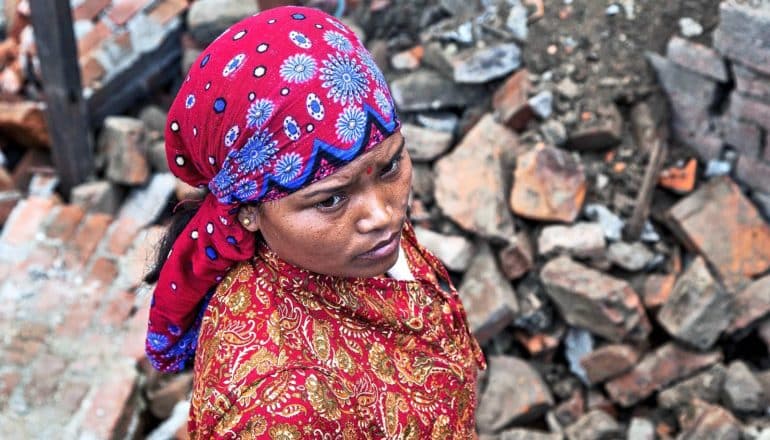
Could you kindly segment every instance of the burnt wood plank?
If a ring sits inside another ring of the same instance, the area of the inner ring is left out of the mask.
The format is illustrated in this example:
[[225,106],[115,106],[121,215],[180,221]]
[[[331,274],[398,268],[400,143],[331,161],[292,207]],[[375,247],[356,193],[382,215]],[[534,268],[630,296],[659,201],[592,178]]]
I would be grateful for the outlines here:
[[53,158],[59,176],[62,193],[67,197],[74,186],[85,181],[94,174],[93,141],[89,130],[86,105],[82,94],[81,79],[69,1],[30,0],[31,15],[47,108],[46,117],[51,137]]

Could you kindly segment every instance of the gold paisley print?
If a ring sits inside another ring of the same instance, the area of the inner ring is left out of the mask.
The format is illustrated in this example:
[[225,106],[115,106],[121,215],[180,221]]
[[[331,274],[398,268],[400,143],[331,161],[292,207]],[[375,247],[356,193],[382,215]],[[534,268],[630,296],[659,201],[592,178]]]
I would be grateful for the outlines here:
[[387,355],[384,346],[378,343],[374,343],[370,349],[369,356],[369,362],[375,375],[384,382],[388,384],[394,384],[395,382],[393,376],[395,372],[391,361]]
[[318,412],[320,416],[331,420],[335,420],[339,419],[341,415],[340,410],[336,403],[335,399],[331,398],[331,392],[327,386],[314,375],[310,375],[307,379],[305,383],[308,395],[308,399],[314,409]]

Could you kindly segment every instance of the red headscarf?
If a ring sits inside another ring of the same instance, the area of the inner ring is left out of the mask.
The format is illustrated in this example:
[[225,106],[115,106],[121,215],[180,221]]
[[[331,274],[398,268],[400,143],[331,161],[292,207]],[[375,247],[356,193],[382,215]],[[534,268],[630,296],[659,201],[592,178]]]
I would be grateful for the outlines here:
[[252,258],[255,251],[255,235],[242,227],[236,217],[240,204],[275,200],[326,177],[367,151],[398,130],[399,123],[387,84],[371,56],[351,30],[324,12],[310,8],[284,7],[261,12],[230,27],[203,52],[191,69],[169,111],[166,132],[167,159],[173,173],[188,184],[211,189],[200,208],[175,243],[161,271],[151,307],[146,349],[153,366],[161,371],[172,372],[182,370],[194,355],[201,318],[211,291],[234,263]]

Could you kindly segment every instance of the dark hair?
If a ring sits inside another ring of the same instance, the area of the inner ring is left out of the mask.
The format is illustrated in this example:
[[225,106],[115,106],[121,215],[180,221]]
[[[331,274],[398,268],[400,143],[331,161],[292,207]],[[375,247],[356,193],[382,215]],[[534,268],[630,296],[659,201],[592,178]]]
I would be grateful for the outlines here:
[[197,212],[203,201],[207,193],[205,192],[200,195],[192,197],[181,202],[175,209],[170,222],[165,233],[158,246],[154,265],[150,271],[145,275],[144,280],[147,283],[152,284],[158,281],[161,269],[166,261],[174,243],[190,221]]

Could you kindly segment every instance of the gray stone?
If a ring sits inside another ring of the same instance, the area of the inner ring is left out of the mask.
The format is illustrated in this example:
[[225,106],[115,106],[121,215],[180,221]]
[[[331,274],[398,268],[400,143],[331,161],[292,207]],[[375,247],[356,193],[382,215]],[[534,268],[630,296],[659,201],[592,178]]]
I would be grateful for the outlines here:
[[753,122],[759,125],[765,129],[770,131],[770,103],[765,102],[755,98],[737,93],[731,93],[729,102],[728,113],[732,118],[738,118]]
[[634,272],[642,270],[652,261],[655,256],[645,245],[639,242],[629,243],[620,241],[611,244],[607,251],[607,256],[610,261],[616,265],[628,271]]
[[734,317],[726,331],[732,333],[750,327],[770,313],[770,275],[767,275],[754,281],[734,297]]
[[105,155],[107,162],[106,177],[113,182],[134,186],[144,184],[151,177],[147,155],[148,146],[146,142],[146,136],[144,123],[138,119],[120,116],[111,116],[105,119],[103,129],[99,137],[98,146],[101,153]]
[[728,367],[723,387],[723,393],[722,398],[727,407],[736,412],[745,413],[766,411],[768,404],[767,397],[764,392],[762,384],[755,376],[744,362],[740,361],[734,361]]
[[546,119],[551,116],[553,109],[553,92],[546,90],[538,93],[530,98],[529,97],[528,103],[535,115],[542,119]]
[[720,3],[720,22],[713,35],[714,47],[728,58],[766,74],[770,74],[770,3],[761,1],[757,2],[747,2],[729,1]]
[[758,98],[765,101],[770,101],[770,76],[762,75],[745,67],[738,64],[732,64],[733,76],[735,80],[735,86],[737,91],[742,94]]
[[438,131],[442,131],[450,133],[454,133],[458,126],[459,118],[454,113],[444,112],[435,112],[431,113],[421,113],[417,115],[417,121],[423,126],[430,129]]
[[657,401],[660,406],[664,408],[671,409],[684,406],[690,403],[696,398],[709,403],[718,403],[724,382],[727,370],[723,364],[719,363],[709,369],[670,387],[662,391],[658,394]]
[[419,69],[393,81],[391,85],[392,96],[399,109],[405,111],[436,110],[450,108],[463,108],[471,105],[483,98],[483,91],[477,87],[466,85],[460,85],[432,70],[424,69]]
[[507,28],[512,34],[514,38],[520,41],[526,41],[528,36],[528,30],[527,26],[529,13],[526,7],[519,0],[509,0],[508,2],[511,6],[507,16],[505,24]]
[[566,128],[563,123],[555,119],[544,122],[540,127],[540,131],[546,142],[554,145],[558,147],[561,147],[565,145],[567,141],[567,133]]
[[541,271],[541,278],[547,293],[557,306],[565,320],[571,325],[584,328],[611,341],[618,342],[625,339],[641,341],[647,337],[651,329],[638,295],[626,281],[615,278],[572,261],[569,257],[562,256],[548,262]]
[[733,119],[728,119],[724,124],[724,139],[726,143],[733,147],[741,154],[747,156],[751,159],[757,159],[763,142],[763,136],[759,127],[755,124],[745,122]]
[[486,433],[491,433],[499,430],[510,423],[525,423],[543,415],[553,403],[553,398],[548,388],[540,376],[528,363],[521,359],[507,356],[489,356],[488,361],[488,383],[485,390],[480,398],[476,416],[479,430]]
[[147,154],[147,158],[152,169],[156,172],[170,172],[170,170],[166,154],[165,141],[161,139],[150,143]]
[[569,363],[570,371],[583,381],[586,385],[590,384],[587,371],[581,364],[580,360],[592,351],[594,346],[594,341],[590,332],[580,328],[570,327],[564,339],[565,356]]
[[521,64],[521,51],[515,43],[504,43],[477,49],[471,49],[460,52],[448,60],[453,69],[453,79],[458,83],[481,84],[506,75],[517,69]]
[[120,207],[123,196],[123,191],[116,185],[108,181],[102,180],[81,184],[73,188],[71,195],[71,202],[83,208],[86,212],[103,213],[114,215]]
[[623,230],[625,224],[618,216],[603,205],[597,204],[587,204],[585,208],[585,214],[588,218],[596,221],[601,225],[605,238],[610,241],[617,241],[621,239]]
[[475,247],[473,243],[462,235],[448,235],[442,234],[417,226],[414,229],[419,242],[439,258],[449,270],[460,272],[466,271],[470,265],[471,259],[475,254]]
[[601,226],[597,223],[579,222],[570,226],[559,225],[545,226],[538,237],[538,254],[542,256],[557,253],[565,253],[580,258],[597,258],[604,255],[605,247],[605,238]]
[[722,332],[730,323],[733,317],[732,299],[717,281],[713,278],[706,265],[705,261],[702,257],[698,257],[677,281],[670,295],[658,313],[658,320],[668,333],[678,340],[697,348],[705,350],[712,346]]
[[512,217],[503,195],[504,183],[502,173],[501,158],[505,151],[519,149],[517,137],[507,128],[495,122],[491,114],[487,114],[473,127],[454,150],[437,161],[434,167],[436,175],[436,201],[442,212],[464,229],[490,239],[506,242],[512,238],[515,231]]
[[487,244],[480,242],[477,246],[478,250],[465,274],[458,290],[463,303],[465,305],[469,326],[480,343],[486,343],[512,322],[519,309],[515,292],[509,281],[504,278],[498,268],[493,254]]
[[689,17],[684,17],[679,20],[678,25],[679,23],[680,32],[683,36],[688,38],[700,36],[703,32],[703,26],[695,20]]
[[568,440],[615,440],[622,437],[622,427],[608,414],[601,410],[595,409],[583,415],[573,424],[566,428],[565,433]]
[[765,218],[765,219],[770,221],[770,193],[763,193],[758,191],[754,191],[751,196],[751,198],[754,202],[759,210]]
[[142,226],[151,225],[165,208],[168,201],[175,189],[176,179],[171,173],[160,173],[154,175],[150,181],[145,187],[133,189],[120,210],[118,214],[118,218],[127,217],[132,219]]
[[232,25],[244,18],[258,12],[257,3],[252,1],[230,0],[197,0],[190,7],[187,18],[187,23],[189,31],[195,40],[204,45],[208,45],[225,30]]
[[191,68],[199,57],[203,51],[197,48],[184,48],[180,62],[181,67],[183,74],[189,72]]
[[655,428],[654,424],[649,419],[637,417],[632,418],[627,434],[626,440],[656,440]]
[[409,123],[404,123],[400,129],[406,140],[406,145],[411,158],[415,161],[432,161],[446,152],[452,144],[453,137],[452,133],[434,130],[417,126]]
[[149,133],[156,134],[160,137],[163,137],[165,131],[167,115],[167,112],[157,105],[149,105],[140,110],[138,117],[144,124],[146,129]]
[[582,96],[582,90],[580,86],[576,83],[569,77],[564,77],[556,86],[556,91],[562,96],[570,100],[574,100]]
[[667,48],[667,58],[682,67],[691,71],[713,79],[720,82],[728,82],[729,76],[726,65],[721,55],[714,50],[703,45],[675,36],[669,40]]

